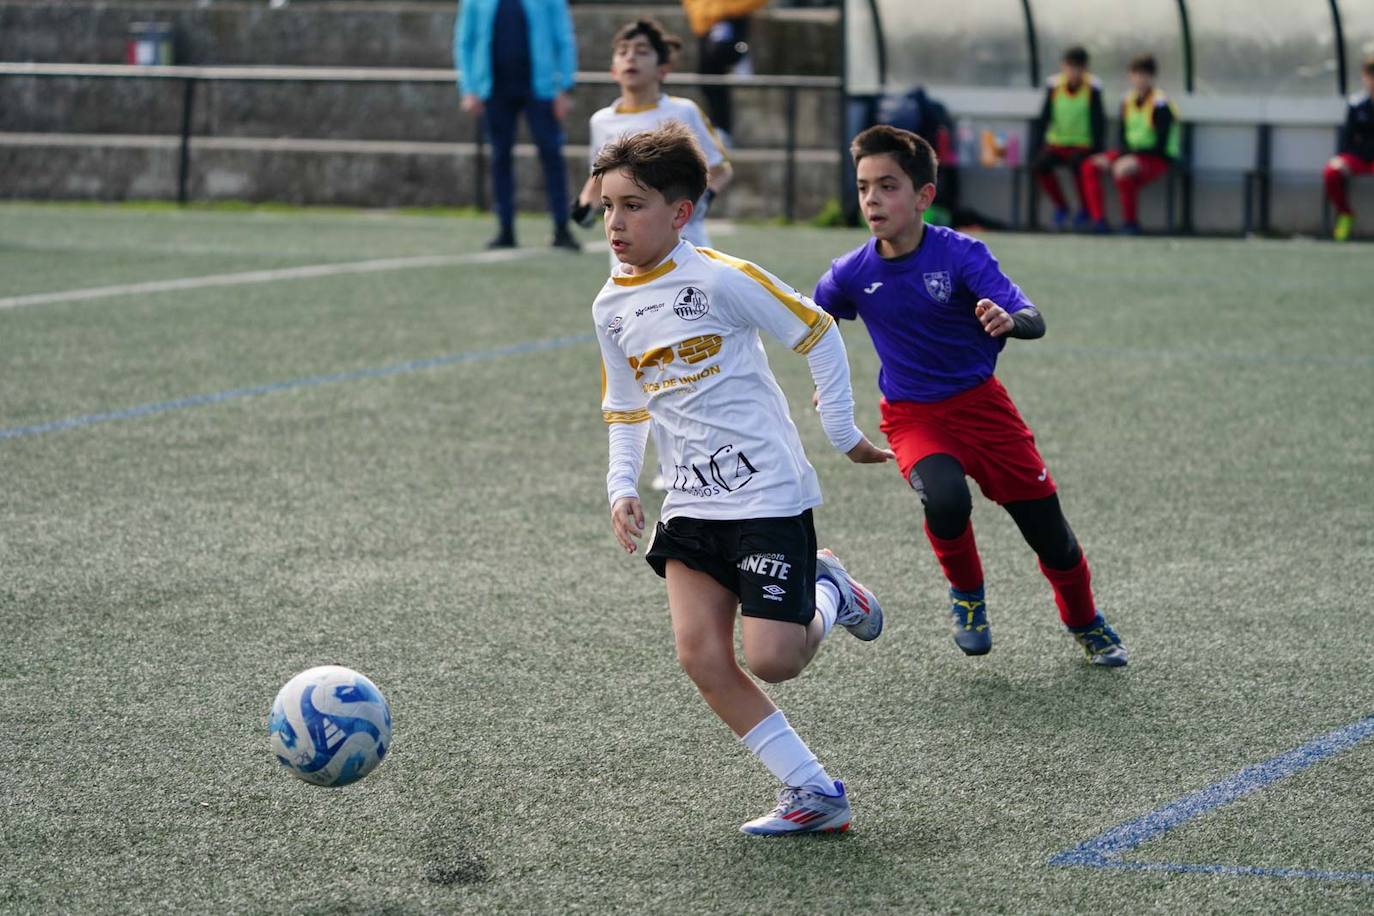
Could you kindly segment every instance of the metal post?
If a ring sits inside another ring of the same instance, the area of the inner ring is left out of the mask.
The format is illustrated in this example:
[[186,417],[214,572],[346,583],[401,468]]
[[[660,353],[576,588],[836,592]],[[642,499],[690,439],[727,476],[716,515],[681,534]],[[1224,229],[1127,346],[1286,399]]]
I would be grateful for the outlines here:
[[178,179],[178,204],[183,205],[188,204],[189,194],[188,190],[190,161],[190,142],[193,115],[195,79],[188,77],[183,80],[183,100]]
[[1022,0],[1024,22],[1027,38],[1029,75],[1029,87],[1035,88],[1041,85],[1042,76],[1040,66],[1038,37],[1030,0]]
[[1183,56],[1184,82],[1184,91],[1191,94],[1195,87],[1193,46],[1190,21],[1188,15],[1187,0],[1177,0],[1180,23],[1180,31]]
[[795,197],[797,163],[796,165],[797,142],[797,88],[789,86],[786,90],[785,114],[786,128],[786,157],[784,179],[783,201],[784,209],[783,218],[786,223],[792,223],[795,219],[796,204]]
[[1193,164],[1194,136],[1194,126],[1190,123],[1185,123],[1182,128],[1183,151],[1182,190],[1182,231],[1191,234],[1194,230],[1194,188],[1192,168]]
[[849,185],[845,162],[850,141],[847,130],[849,97],[848,85],[849,37],[849,15],[848,2],[840,2],[840,26],[841,38],[840,61],[840,83],[837,109],[839,113],[838,124],[838,147],[840,155],[837,170],[838,204],[843,220],[847,218],[845,203]]
[[1258,126],[1257,131],[1258,210],[1258,228],[1261,233],[1267,233],[1271,230],[1270,222],[1272,143],[1272,125],[1266,123]]
[[1336,55],[1337,84],[1339,93],[1344,97],[1348,93],[1347,62],[1343,24],[1337,0],[1330,0],[1330,6],[1334,29],[1334,48]]

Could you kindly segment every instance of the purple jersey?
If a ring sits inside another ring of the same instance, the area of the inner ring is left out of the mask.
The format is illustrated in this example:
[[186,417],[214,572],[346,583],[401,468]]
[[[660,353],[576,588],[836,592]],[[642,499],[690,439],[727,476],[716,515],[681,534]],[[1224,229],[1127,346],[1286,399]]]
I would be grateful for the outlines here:
[[814,301],[837,319],[863,319],[880,359],[879,389],[888,401],[938,402],[973,388],[993,375],[997,358],[1007,339],[988,336],[973,312],[978,301],[986,297],[1011,314],[1033,305],[1004,273],[983,242],[947,228],[927,225],[917,250],[889,261],[877,253],[875,239],[835,261],[817,285]]

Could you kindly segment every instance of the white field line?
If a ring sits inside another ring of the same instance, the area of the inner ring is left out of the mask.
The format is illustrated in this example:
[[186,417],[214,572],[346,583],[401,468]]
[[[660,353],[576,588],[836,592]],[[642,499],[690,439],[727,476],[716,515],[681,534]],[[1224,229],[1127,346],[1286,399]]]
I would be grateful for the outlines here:
[[420,268],[503,262],[523,258],[530,254],[529,250],[510,249],[459,255],[430,255],[311,265],[296,267],[211,275],[23,295],[0,299],[0,309],[11,309],[55,303],[92,300],[122,296],[274,282],[284,280],[317,278]]

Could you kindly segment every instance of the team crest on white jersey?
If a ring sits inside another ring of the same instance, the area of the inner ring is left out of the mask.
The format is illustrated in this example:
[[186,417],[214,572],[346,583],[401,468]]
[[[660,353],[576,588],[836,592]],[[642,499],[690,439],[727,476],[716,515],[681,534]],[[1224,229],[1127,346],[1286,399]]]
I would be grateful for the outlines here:
[[609,335],[613,336],[619,333],[623,328],[624,321],[623,316],[617,316],[607,325],[606,330]]
[[673,308],[678,317],[692,322],[706,315],[709,309],[709,301],[706,293],[700,288],[689,286],[679,290],[675,298]]
[[948,302],[952,293],[952,281],[948,270],[923,274],[925,286],[931,296],[941,302]]

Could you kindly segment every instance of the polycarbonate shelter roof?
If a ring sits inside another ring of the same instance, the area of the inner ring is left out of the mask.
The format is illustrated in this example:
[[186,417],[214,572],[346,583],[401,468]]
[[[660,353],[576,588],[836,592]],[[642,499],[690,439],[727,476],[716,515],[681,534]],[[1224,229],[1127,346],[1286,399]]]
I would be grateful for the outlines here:
[[1056,69],[1066,47],[1083,44],[1092,56],[1091,68],[1111,94],[1126,90],[1126,63],[1137,53],[1152,52],[1160,65],[1159,84],[1169,90],[1205,95],[1315,97],[1359,91],[1361,61],[1374,53],[1374,0],[1131,0],[1122,3],[1099,0],[965,0],[954,4],[935,0],[846,0],[846,78],[851,93],[918,85],[1008,88],[1039,87]]

